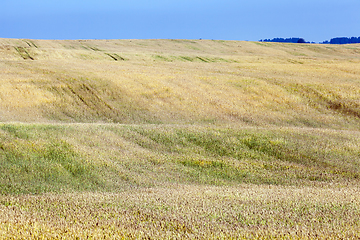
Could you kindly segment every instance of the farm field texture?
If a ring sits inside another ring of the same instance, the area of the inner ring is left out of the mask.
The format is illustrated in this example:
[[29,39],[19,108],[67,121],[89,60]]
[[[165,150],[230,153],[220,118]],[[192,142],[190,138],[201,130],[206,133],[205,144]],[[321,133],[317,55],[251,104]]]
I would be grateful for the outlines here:
[[85,40],[63,41],[12,39],[0,39],[0,238],[29,239],[45,238],[84,239],[88,237],[117,239],[318,239],[360,238],[360,228],[360,45],[321,45],[199,40]]

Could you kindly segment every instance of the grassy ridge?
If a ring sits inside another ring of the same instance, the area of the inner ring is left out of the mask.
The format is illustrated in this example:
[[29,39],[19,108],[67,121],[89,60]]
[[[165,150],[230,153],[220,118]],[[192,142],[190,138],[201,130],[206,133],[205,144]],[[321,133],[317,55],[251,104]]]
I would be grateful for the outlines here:
[[2,193],[36,193],[66,191],[116,191],[134,187],[167,185],[172,183],[211,185],[235,185],[243,183],[284,185],[341,184],[356,183],[359,178],[359,163],[360,149],[359,132],[305,129],[281,128],[268,129],[246,128],[242,129],[193,126],[183,126],[97,125],[15,125],[4,124],[0,126],[1,171],[0,184]]

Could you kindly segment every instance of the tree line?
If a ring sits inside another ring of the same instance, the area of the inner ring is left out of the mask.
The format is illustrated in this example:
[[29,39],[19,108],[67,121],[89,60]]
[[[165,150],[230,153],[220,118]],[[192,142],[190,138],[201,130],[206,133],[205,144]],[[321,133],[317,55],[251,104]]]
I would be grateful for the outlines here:
[[278,42],[295,43],[308,43],[310,42],[306,42],[303,38],[298,38],[292,37],[294,38],[278,38],[268,39],[258,40],[261,42]]
[[[333,38],[329,41],[330,40],[327,40],[319,43],[322,44],[347,44],[360,43],[360,37],[335,37],[337,38]],[[298,38],[292,37],[294,38],[281,38],[265,39],[258,40],[261,42],[278,42],[297,43],[309,43],[311,42],[307,42],[302,38]],[[312,42],[310,43],[314,43],[316,42]]]
[[360,43],[360,37],[350,37],[352,38],[344,37],[336,37],[338,38],[333,38],[329,41],[327,41],[321,42],[324,44],[347,44]]

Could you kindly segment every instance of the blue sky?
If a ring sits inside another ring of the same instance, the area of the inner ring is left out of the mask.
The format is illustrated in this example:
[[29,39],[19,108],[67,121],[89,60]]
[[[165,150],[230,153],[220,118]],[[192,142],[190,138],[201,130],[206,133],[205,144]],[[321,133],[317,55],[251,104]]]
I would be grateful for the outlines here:
[[256,41],[265,38],[284,37],[301,37],[308,41],[320,42],[334,37],[347,36],[360,36],[360,0],[299,0],[295,1],[283,0],[254,0],[250,1],[234,0],[174,0],[170,1],[160,0],[129,0],[125,1],[105,0],[65,0],[61,1],[49,0],[1,0],[0,15],[0,38],[57,39],[193,39],[244,40]]

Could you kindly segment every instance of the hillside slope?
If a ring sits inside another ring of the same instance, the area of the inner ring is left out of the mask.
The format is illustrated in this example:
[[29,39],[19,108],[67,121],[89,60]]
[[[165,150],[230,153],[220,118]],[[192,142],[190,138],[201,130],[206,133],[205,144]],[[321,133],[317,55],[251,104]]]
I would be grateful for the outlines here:
[[360,45],[319,45],[192,40],[96,40],[56,41],[0,39],[0,239],[112,239],[360,239],[360,233],[360,92]]
[[342,46],[241,42],[234,41],[184,40],[93,40],[59,41],[0,39],[0,121],[41,122],[100,122],[123,123],[201,123],[233,124],[263,126],[268,125],[287,126],[341,128],[358,128],[360,115],[360,45],[346,45]]
[[294,186],[324,186],[329,184],[339,186],[358,185],[360,177],[360,131],[340,131],[304,128],[249,128],[184,125],[155,125],[63,124],[59,125],[37,124],[0,124],[0,194],[30,194],[50,192],[95,191],[116,192],[139,187],[163,187],[180,184],[235,186],[241,183]]
[[149,40],[93,40],[61,41],[20,40],[0,39],[0,45],[0,121],[0,155],[2,162],[1,193],[58,191],[62,189],[84,190],[89,189],[115,189],[130,186],[156,186],[170,183],[223,184],[247,183],[292,185],[316,182],[356,182],[359,176],[360,72],[360,45],[340,46],[241,42],[229,41]]

